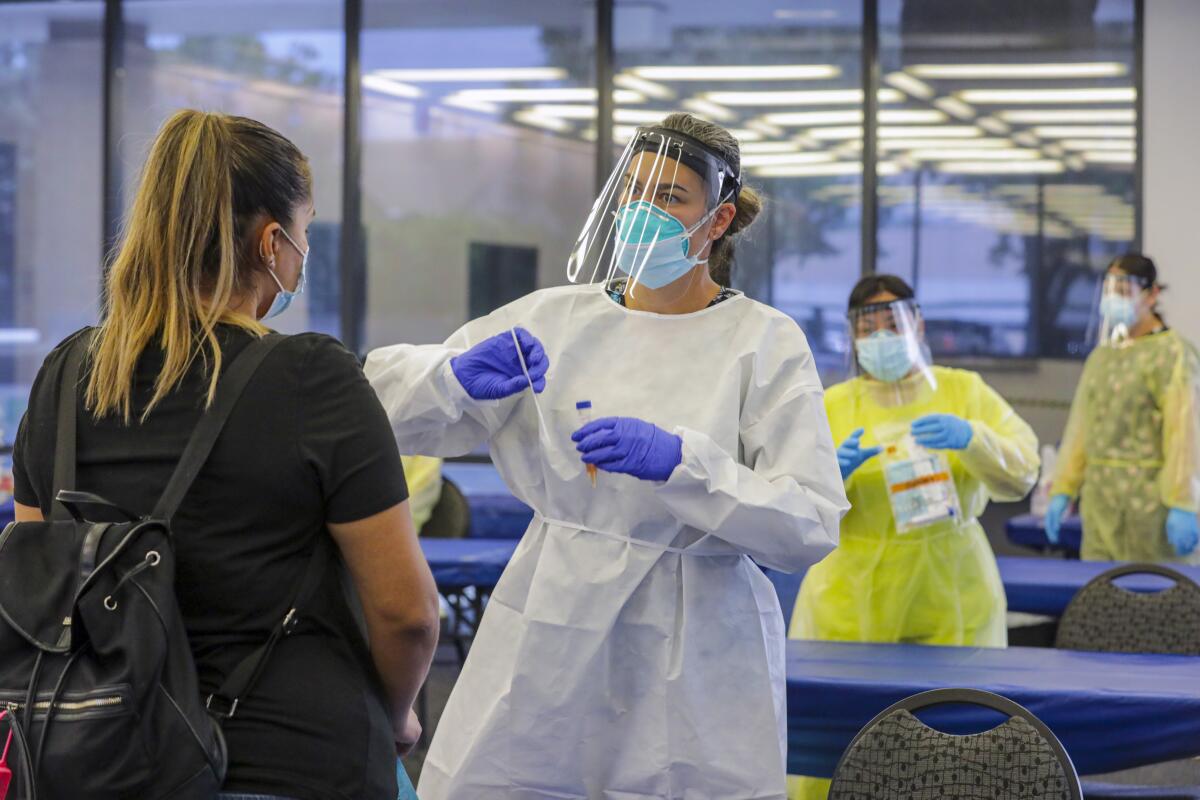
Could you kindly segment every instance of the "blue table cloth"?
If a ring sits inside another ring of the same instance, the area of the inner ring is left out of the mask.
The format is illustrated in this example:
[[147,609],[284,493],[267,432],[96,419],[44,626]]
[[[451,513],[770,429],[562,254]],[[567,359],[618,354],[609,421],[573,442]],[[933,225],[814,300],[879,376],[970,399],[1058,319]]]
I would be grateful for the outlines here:
[[[1039,648],[996,649],[789,641],[787,654],[789,765],[790,773],[830,777],[842,752],[857,732],[875,715],[896,701],[928,689],[955,687],[977,688],[998,693],[1028,708],[1054,731],[1070,754],[1079,774],[1092,774],[1200,755],[1200,657],[1087,653]],[[937,727],[957,734],[983,730],[995,724],[996,718],[986,712],[950,707],[938,713]]]
[[1200,786],[1152,786],[1122,785],[1084,781],[1082,785],[1084,800],[1115,800],[1119,798],[1142,798],[1146,800],[1200,800]]
[[440,591],[452,591],[472,586],[487,590],[494,588],[519,542],[515,540],[443,539],[421,539],[420,544]]
[[443,476],[456,484],[468,501],[471,517],[467,537],[485,539],[519,539],[525,532],[533,516],[531,508],[513,496],[492,464],[448,462],[443,465]]
[[[1094,577],[1121,564],[1110,562],[1094,562],[1041,558],[1015,557],[998,557],[998,563],[1010,610],[1057,616],[1061,614],[1075,593]],[[1135,575],[1119,579],[1117,585],[1130,591],[1145,592],[1160,591],[1171,586],[1171,581],[1151,575]],[[1176,565],[1166,565],[1173,569],[1200,583],[1200,567]]]
[[[1086,562],[1046,558],[998,557],[999,570],[1008,598],[1009,610],[1059,617],[1076,592],[1097,575],[1117,565],[1109,562]],[[459,539],[421,539],[421,545],[439,586],[446,589],[475,586],[486,589],[494,587],[517,546],[517,540]],[[788,574],[765,570],[777,590],[785,620],[789,621],[804,573]],[[1168,580],[1140,575],[1123,578],[1117,584],[1132,591],[1157,591],[1169,587]],[[1176,567],[1177,570],[1200,583],[1200,567]]]
[[1011,542],[1018,545],[1038,549],[1054,548],[1077,554],[1080,550],[1082,534],[1082,525],[1079,516],[1066,517],[1062,522],[1060,530],[1060,542],[1052,546],[1046,537],[1043,518],[1032,515],[1022,515],[1010,519],[1006,524],[1006,535]]

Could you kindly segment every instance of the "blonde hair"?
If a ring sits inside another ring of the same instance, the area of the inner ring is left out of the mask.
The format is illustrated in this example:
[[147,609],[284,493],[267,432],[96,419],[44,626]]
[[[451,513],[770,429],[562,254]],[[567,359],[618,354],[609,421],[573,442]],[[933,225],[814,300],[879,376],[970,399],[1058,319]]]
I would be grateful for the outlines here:
[[[764,207],[765,200],[754,188],[743,182],[735,205],[736,211],[734,218],[722,236],[713,243],[708,262],[710,274],[715,281],[724,286],[730,286],[732,266],[734,262],[735,238],[746,230],[754,221]],[[740,146],[736,138],[728,131],[720,126],[687,113],[670,114],[660,123],[660,127],[677,131],[701,142],[721,155],[732,168],[740,174]]]
[[119,412],[127,423],[131,420],[133,381],[138,360],[145,348],[157,341],[164,354],[163,366],[155,381],[153,395],[141,415],[141,420],[181,382],[199,355],[209,375],[206,407],[214,398],[223,356],[214,329],[219,322],[228,322],[259,336],[268,330],[253,318],[231,312],[228,306],[251,288],[254,267],[247,235],[262,216],[290,226],[293,206],[311,198],[311,173],[305,156],[287,138],[256,120],[184,109],[171,116],[159,130],[142,173],[140,185],[125,224],[121,245],[107,273],[105,315],[89,351],[91,367],[84,401],[96,418]]

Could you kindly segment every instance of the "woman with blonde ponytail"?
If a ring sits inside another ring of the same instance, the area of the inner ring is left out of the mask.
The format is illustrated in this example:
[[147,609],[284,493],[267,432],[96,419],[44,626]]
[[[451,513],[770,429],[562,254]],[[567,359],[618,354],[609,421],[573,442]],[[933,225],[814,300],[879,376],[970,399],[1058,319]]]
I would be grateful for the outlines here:
[[687,114],[671,114],[658,125],[636,130],[588,217],[566,271],[575,284],[538,291],[468,324],[442,345],[385,347],[370,354],[365,370],[380,395],[404,452],[450,457],[486,443],[504,480],[537,513],[492,597],[422,768],[421,800],[571,798],[580,800],[681,798],[783,800],[786,790],[784,622],[771,583],[752,561],[787,571],[803,570],[833,549],[846,502],[812,354],[795,320],[729,287],[735,240],[751,225],[763,202],[741,176],[739,143],[727,130]]
[[[222,725],[230,754],[224,797],[393,800],[397,795],[395,755],[414,746],[420,732],[411,708],[435,647],[438,612],[436,590],[413,533],[403,472],[386,417],[356,358],[329,336],[303,334],[284,338],[259,366],[234,407],[209,457],[173,518],[178,596],[204,696],[213,693],[236,664],[266,641],[316,548],[331,535],[361,600],[369,641],[363,641],[341,586],[339,563],[331,563],[295,634],[282,638],[252,688]],[[307,227],[314,215],[311,171],[304,155],[279,132],[248,118],[184,110],[167,119],[154,141],[109,274],[102,324],[75,333],[49,354],[36,380],[13,448],[17,520],[48,519],[52,509],[58,398],[66,351],[86,336],[87,354],[76,406],[76,486],[140,516],[151,513],[198,421],[212,403],[225,366],[268,329],[264,321],[282,312],[303,288],[308,249]]]

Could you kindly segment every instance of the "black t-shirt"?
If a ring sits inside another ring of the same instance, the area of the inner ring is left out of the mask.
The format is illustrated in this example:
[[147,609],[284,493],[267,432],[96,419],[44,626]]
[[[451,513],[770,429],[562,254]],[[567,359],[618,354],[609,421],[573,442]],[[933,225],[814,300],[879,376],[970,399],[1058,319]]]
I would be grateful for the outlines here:
[[[398,451],[386,415],[354,356],[328,335],[306,334],[288,337],[265,359],[234,408],[210,456],[174,518],[178,598],[198,668],[201,689],[206,697],[241,659],[261,643],[288,608],[315,544],[329,522],[350,522],[368,517],[406,500],[407,491]],[[332,563],[299,631],[277,646],[260,680],[223,727],[231,751],[226,790],[287,796],[308,800],[394,800],[396,793],[394,740],[383,690],[345,598],[340,566]],[[77,423],[77,489],[94,493],[136,514],[149,514],[162,492],[203,409],[208,383],[201,358],[196,360],[182,384],[139,423],[164,358],[159,346],[150,346],[137,362],[132,423],[126,426],[118,415],[97,420],[79,404]],[[14,445],[15,499],[49,516],[60,378],[70,337],[49,355],[38,375]],[[217,329],[226,366],[251,340],[250,333],[224,324]]]

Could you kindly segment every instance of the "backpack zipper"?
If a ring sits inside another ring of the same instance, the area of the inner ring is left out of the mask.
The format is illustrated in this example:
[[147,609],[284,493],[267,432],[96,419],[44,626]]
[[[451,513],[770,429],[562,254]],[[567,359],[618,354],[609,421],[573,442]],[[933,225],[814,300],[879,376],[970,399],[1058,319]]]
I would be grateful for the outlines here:
[[[106,694],[98,696],[73,699],[61,698],[54,702],[54,714],[87,714],[91,712],[102,712],[119,709],[125,705],[126,697],[121,694]],[[0,700],[0,706],[15,714],[25,711],[26,703],[22,701],[6,700]],[[50,710],[50,699],[36,700],[33,705],[34,715],[43,716]]]
[[[56,701],[55,706],[55,711],[74,712],[117,706],[124,703],[124,698],[120,696],[110,696],[77,701]],[[15,713],[25,709],[25,702],[5,702],[5,706],[11,712]],[[34,702],[34,712],[44,712],[50,707],[50,700]]]

